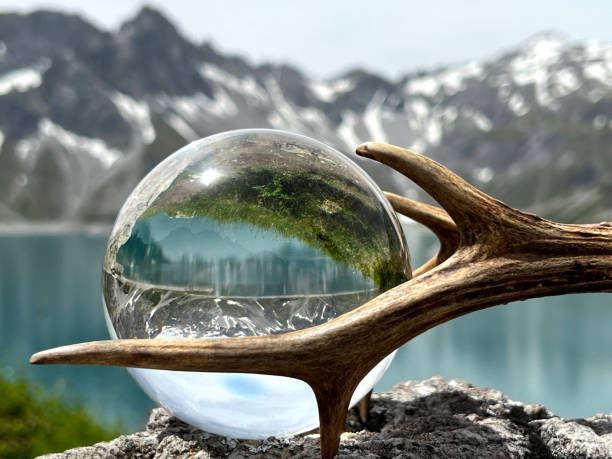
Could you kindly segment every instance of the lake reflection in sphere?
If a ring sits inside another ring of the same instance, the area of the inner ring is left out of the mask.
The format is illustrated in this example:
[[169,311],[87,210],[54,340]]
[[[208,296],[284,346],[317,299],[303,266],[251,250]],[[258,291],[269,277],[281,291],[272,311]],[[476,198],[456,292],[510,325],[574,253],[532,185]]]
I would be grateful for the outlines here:
[[[191,143],[167,158],[143,179],[122,207],[110,236],[104,262],[103,290],[109,331],[113,338],[216,338],[272,334],[302,329],[321,324],[357,307],[386,290],[409,279],[410,269],[404,240],[394,212],[376,185],[362,170],[336,150],[306,137],[275,130],[240,130],[220,134]],[[318,426],[318,412],[312,389],[302,381],[276,376],[227,373],[204,373],[141,369],[128,369],[137,382],[154,399],[184,421],[207,431],[239,438],[263,438],[304,432]],[[391,361],[390,355],[368,374],[353,395],[352,405],[365,395],[380,378]]]

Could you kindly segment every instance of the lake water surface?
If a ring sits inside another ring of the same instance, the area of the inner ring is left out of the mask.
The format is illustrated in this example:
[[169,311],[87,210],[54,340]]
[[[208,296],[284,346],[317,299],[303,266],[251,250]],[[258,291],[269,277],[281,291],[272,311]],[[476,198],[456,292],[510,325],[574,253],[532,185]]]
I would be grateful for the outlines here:
[[[397,382],[440,375],[446,378],[461,378],[475,384],[500,389],[511,398],[529,403],[543,403],[554,412],[565,417],[587,417],[599,412],[612,413],[612,307],[610,294],[584,294],[531,300],[498,307],[468,315],[434,328],[403,346],[376,390],[386,390]],[[0,234],[0,370],[4,376],[21,377],[38,382],[55,393],[84,402],[90,410],[107,422],[121,419],[129,430],[141,428],[153,403],[121,368],[81,366],[31,366],[26,362],[32,353],[54,346],[108,338],[102,310],[101,287],[101,266],[107,235],[104,231],[32,231]],[[436,242],[428,232],[410,231],[407,236],[414,267],[418,266],[435,251]]]

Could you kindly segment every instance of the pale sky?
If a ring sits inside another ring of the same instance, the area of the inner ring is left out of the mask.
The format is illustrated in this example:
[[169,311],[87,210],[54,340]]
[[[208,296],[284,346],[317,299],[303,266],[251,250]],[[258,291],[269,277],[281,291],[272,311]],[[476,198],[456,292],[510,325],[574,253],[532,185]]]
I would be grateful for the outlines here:
[[94,1],[83,0],[43,1],[22,0],[18,2],[0,0],[0,10],[25,12],[41,7],[78,13],[102,28],[113,29],[132,16],[146,3],[163,11],[186,37],[198,42],[211,41],[220,51],[240,54],[255,63],[270,61],[276,63],[289,62],[315,77],[330,77],[352,68],[361,67],[394,78],[406,72],[493,56],[539,32],[552,30],[560,32],[570,40],[599,40],[612,43],[612,2],[606,0],[588,1],[545,0],[489,1],[466,0],[408,1],[313,0],[309,1],[271,0],[174,1],[170,2],[122,0]]

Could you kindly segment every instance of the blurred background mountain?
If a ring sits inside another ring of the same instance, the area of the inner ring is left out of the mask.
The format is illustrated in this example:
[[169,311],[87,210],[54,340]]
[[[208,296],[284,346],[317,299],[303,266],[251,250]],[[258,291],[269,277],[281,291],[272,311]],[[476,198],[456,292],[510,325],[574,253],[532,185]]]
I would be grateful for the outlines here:
[[571,42],[554,33],[541,34],[489,58],[401,76],[393,80],[359,68],[327,80],[315,80],[291,65],[252,64],[242,57],[219,52],[209,43],[197,44],[183,37],[164,15],[148,6],[114,32],[102,31],[80,17],[56,12],[38,11],[27,14],[0,13],[0,222],[39,221],[111,222],[127,195],[147,172],[169,154],[190,141],[228,129],[260,127],[283,129],[305,134],[335,146],[360,163],[384,189],[424,199],[414,185],[388,169],[352,155],[357,144],[371,139],[412,148],[446,165],[482,189],[516,207],[566,222],[609,220],[612,207],[612,44]]

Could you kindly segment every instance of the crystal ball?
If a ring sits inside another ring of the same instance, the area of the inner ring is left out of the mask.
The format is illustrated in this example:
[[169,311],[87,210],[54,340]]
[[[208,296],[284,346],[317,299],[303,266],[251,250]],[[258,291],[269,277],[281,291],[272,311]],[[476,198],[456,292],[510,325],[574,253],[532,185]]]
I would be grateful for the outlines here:
[[[282,131],[260,129],[232,131],[197,140],[166,158],[141,181],[120,210],[108,241],[103,268],[103,291],[108,329],[113,338],[221,338],[282,333],[319,325],[357,307],[411,277],[407,250],[399,222],[382,192],[364,171],[338,151],[313,139]],[[305,382],[285,377],[253,374],[191,372],[129,368],[131,375],[149,396],[184,421],[209,432],[239,438],[255,439],[299,433],[318,427],[318,410],[313,392]],[[394,355],[387,356],[365,377],[353,395],[351,406],[358,402],[382,376]]]

